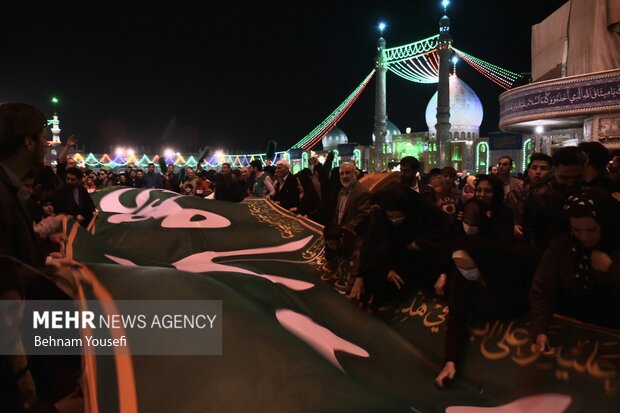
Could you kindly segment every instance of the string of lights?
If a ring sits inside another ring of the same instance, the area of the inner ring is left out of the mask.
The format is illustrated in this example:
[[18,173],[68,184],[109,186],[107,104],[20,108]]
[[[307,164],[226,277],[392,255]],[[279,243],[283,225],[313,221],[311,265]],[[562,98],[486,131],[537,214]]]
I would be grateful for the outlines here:
[[388,69],[393,73],[405,79],[413,82],[429,84],[438,82],[438,56],[435,49],[420,55],[414,56],[403,60],[390,63]]
[[375,72],[374,68],[370,73],[354,91],[326,118],[306,136],[294,145],[293,145],[291,149],[301,148],[302,149],[307,150],[313,147],[319,141],[331,130],[350,108],[360,95],[369,82]]
[[390,48],[386,48],[384,51],[387,65],[388,64],[401,61],[412,58],[436,49],[438,44],[439,35],[434,35],[434,36],[415,42],[406,45]]
[[[139,159],[136,155],[132,154],[127,156],[117,155],[112,159],[107,153],[102,155],[98,160],[96,154],[90,153],[84,157],[82,153],[77,153],[72,156],[78,164],[91,168],[105,168],[112,169],[126,167],[127,165],[143,168],[147,167],[151,162],[157,166],[160,158],[159,154],[151,157],[145,154]],[[224,163],[228,163],[233,167],[249,166],[251,161],[257,159],[264,162],[266,159],[266,154],[244,154],[242,155],[217,153],[202,162],[203,168],[214,168],[219,167]],[[196,167],[198,163],[194,155],[190,155],[186,160],[184,156],[179,154],[174,156],[164,156],[167,165],[173,164],[177,167]],[[286,151],[275,152],[272,162],[279,158],[287,158]]]
[[[432,84],[438,82],[439,68],[439,58],[437,50],[439,36],[437,35],[409,44],[383,50],[385,60],[388,70],[404,79],[418,83]],[[375,73],[374,68],[370,73],[344,101],[328,116],[309,133],[290,149],[296,149],[309,150],[327,134],[347,112],[361,94]],[[504,89],[511,89],[515,83],[522,76],[475,57],[456,48],[452,48],[458,56],[483,75]],[[160,157],[156,154],[151,158],[144,154],[139,160],[133,153],[124,156],[118,153],[113,160],[107,153],[98,160],[92,152],[85,158],[80,154],[75,155],[76,161],[90,167],[100,167],[115,168],[130,165],[145,167],[150,163],[157,164]],[[229,155],[221,153],[217,153],[202,162],[204,167],[217,167],[226,162],[236,167],[247,166],[253,159],[265,160],[266,154]],[[193,155],[186,159],[177,152],[176,157],[169,154],[164,156],[167,164],[173,164],[179,167],[197,167],[197,162]],[[287,156],[287,151],[275,153],[273,161]]]
[[506,90],[511,89],[514,85],[514,83],[522,77],[521,75],[507,70],[475,57],[453,47],[454,52],[463,60],[487,78]]

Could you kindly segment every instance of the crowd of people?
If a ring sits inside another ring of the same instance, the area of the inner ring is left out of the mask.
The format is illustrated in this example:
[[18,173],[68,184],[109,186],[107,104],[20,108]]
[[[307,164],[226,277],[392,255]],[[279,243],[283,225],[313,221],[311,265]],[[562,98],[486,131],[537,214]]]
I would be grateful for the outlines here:
[[[197,169],[187,167],[179,170],[173,165],[149,164],[146,172],[130,165],[122,172],[81,168],[68,155],[77,138],[69,137],[54,169],[43,164],[46,145],[46,119],[40,111],[27,104],[5,103],[0,108],[0,266],[16,276],[0,276],[0,300],[38,296],[70,299],[74,294],[69,268],[82,265],[64,256],[63,221],[69,216],[86,227],[97,215],[90,193],[109,187],[160,188],[186,195],[238,203],[248,197],[266,198],[292,212],[324,225],[326,267],[335,268],[345,261],[352,275],[346,294],[369,314],[381,313],[423,289],[448,300],[450,310],[445,343],[445,364],[435,380],[440,387],[455,376],[466,340],[468,321],[472,316],[491,318],[531,317],[537,352],[553,351],[549,331],[552,315],[555,311],[577,319],[617,329],[620,304],[620,154],[610,152],[598,142],[585,142],[576,147],[564,147],[549,155],[533,153],[523,179],[512,176],[513,160],[503,155],[487,174],[471,175],[447,166],[421,174],[419,161],[410,155],[400,160],[400,179],[371,194],[360,182],[364,173],[349,162],[334,168],[332,152],[323,163],[313,156],[308,167],[293,175],[289,161],[264,162],[253,160],[248,167],[234,168],[225,163],[219,171],[202,169],[203,159],[199,160]],[[11,347],[17,356],[0,356],[0,411],[41,411],[76,412],[84,405],[78,383],[79,363],[57,358],[52,369],[45,359],[34,359],[24,353],[15,322],[3,322],[0,345]],[[63,386],[44,389],[37,384],[61,379]],[[43,278],[31,274],[46,274]]]
[[[340,192],[336,219],[330,220],[323,229],[329,257],[350,263],[353,276],[348,296],[371,314],[394,307],[421,289],[448,300],[449,313],[444,347],[445,365],[436,378],[436,384],[441,387],[454,378],[467,342],[468,326],[471,319],[512,319],[519,316],[531,320],[536,351],[548,353],[555,351],[549,328],[553,314],[558,313],[582,321],[615,329],[620,328],[616,315],[620,310],[620,154],[610,152],[598,142],[583,142],[577,147],[562,147],[549,156],[541,153],[531,155],[524,180],[512,176],[513,159],[503,155],[489,173],[477,175],[458,174],[452,167],[431,170],[428,174],[420,176],[418,159],[407,156],[400,161],[400,182],[389,185],[371,196],[347,199],[344,192]],[[347,203],[356,198],[357,209],[353,219],[340,219],[340,202]]]

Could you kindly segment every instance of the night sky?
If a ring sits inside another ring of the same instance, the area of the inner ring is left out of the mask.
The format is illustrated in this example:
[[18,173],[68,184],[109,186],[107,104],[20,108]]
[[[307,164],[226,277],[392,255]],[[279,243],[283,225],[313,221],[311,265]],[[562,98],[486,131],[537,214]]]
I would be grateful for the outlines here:
[[[58,108],[63,138],[74,133],[89,152],[109,151],[114,144],[148,145],[154,154],[169,146],[181,151],[207,145],[237,153],[264,152],[268,140],[277,140],[279,149],[287,149],[302,138],[339,105],[373,68],[379,21],[385,21],[387,48],[416,41],[436,34],[443,10],[438,0],[410,0],[358,1],[274,2],[221,1],[217,2],[152,2],[139,6],[133,1],[80,4],[49,2],[37,5],[21,4],[5,5],[0,18],[1,52],[0,77],[0,101],[25,101],[52,115],[51,96],[56,95],[62,100]],[[566,0],[454,0],[448,9],[455,47],[513,72],[530,72],[531,28],[563,4]],[[426,130],[424,110],[436,87],[408,82],[387,72],[388,116],[403,132],[407,126],[416,131]],[[374,80],[338,126],[346,132],[351,143],[370,144],[374,119]],[[476,91],[486,109],[480,135],[498,130],[498,96],[503,90],[461,61],[456,73]]]

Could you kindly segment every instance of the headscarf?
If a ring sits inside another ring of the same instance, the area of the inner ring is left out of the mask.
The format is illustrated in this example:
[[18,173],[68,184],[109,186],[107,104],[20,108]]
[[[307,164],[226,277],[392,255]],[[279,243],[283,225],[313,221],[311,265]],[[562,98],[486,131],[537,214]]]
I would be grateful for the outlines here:
[[[599,224],[601,232],[599,241],[595,248],[609,253],[618,247],[618,214],[619,204],[611,198],[606,191],[598,189],[589,189],[570,196],[565,203],[564,209],[568,214],[570,218],[578,218],[591,217]],[[580,287],[585,290],[589,290],[595,283],[594,278],[590,275],[591,271],[591,258],[592,248],[587,248],[573,238],[573,245],[570,251],[575,255],[577,262],[577,269],[575,275]]]

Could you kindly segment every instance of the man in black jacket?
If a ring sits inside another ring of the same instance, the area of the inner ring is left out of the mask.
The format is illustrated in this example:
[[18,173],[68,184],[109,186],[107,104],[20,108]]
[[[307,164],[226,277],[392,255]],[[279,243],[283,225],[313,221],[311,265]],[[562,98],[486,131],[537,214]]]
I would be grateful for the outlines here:
[[65,186],[60,193],[62,204],[65,208],[65,212],[71,215],[82,225],[86,227],[90,222],[93,216],[95,209],[94,203],[89,193],[82,185],[82,179],[83,175],[80,169],[74,167],[66,169]]
[[42,166],[47,145],[47,140],[45,130],[46,118],[39,110],[29,105],[21,103],[2,103],[0,107],[0,254],[8,254],[34,266],[43,266],[45,257],[40,247],[38,239],[33,230],[33,221],[20,194],[23,180],[33,167]]
[[275,180],[275,194],[271,199],[286,209],[297,207],[299,203],[299,192],[297,180],[294,176],[290,174],[290,163],[285,160],[280,160],[276,163]]

